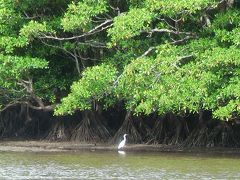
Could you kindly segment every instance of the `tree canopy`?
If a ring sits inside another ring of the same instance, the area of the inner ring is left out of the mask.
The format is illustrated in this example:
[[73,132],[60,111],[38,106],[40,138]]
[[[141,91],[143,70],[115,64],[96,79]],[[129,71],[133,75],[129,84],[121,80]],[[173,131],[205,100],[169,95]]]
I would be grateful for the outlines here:
[[127,110],[133,111],[135,115],[157,113],[161,115],[171,112],[176,114],[197,113],[201,110],[211,111],[214,119],[223,120],[232,120],[239,118],[240,110],[240,21],[239,1],[221,0],[181,0],[177,1],[163,0],[132,0],[116,1],[108,0],[50,1],[0,0],[0,103],[3,109],[17,103],[25,103],[36,109],[53,109],[57,103],[55,110],[55,115],[71,114],[76,110],[94,109],[93,103],[97,103],[106,108],[111,106],[118,102],[123,102]]
[[[239,104],[239,64],[240,60],[239,41],[239,16],[240,18],[239,9],[233,7],[222,1],[194,0],[173,2],[175,1],[146,1],[139,3],[130,1],[124,12],[119,11],[117,16],[112,18],[113,24],[107,31],[106,43],[108,44],[110,54],[102,58],[102,62],[107,62],[113,64],[118,70],[117,76],[105,75],[101,75],[101,78],[106,78],[104,82],[99,78],[98,83],[102,83],[102,87],[109,86],[106,95],[103,99],[112,99],[114,102],[124,100],[127,109],[133,109],[136,114],[149,114],[156,112],[161,115],[169,112],[173,112],[177,114],[188,112],[197,113],[201,109],[213,111],[213,117],[217,119],[228,120],[238,117],[240,111]],[[66,97],[56,112],[68,112],[60,107],[66,107],[75,102],[75,109],[84,105],[81,102],[85,95],[77,96],[77,100],[71,101],[73,93],[83,91],[87,94],[93,94],[87,99],[91,101],[100,99],[95,94],[102,95],[100,91],[94,88],[95,79],[83,73],[83,77],[77,82],[79,90],[76,89],[76,83],[72,87],[72,93]],[[87,91],[84,81],[87,81],[94,86]],[[122,57],[115,57],[124,53],[125,59],[120,59],[123,62],[116,62]],[[90,71],[97,76],[101,74],[93,68]],[[111,83],[104,84],[110,76],[111,76]],[[121,69],[118,63],[124,63],[123,69]],[[141,42],[144,46],[139,49]],[[107,66],[105,72],[109,71]],[[110,51],[114,49],[115,52]]]

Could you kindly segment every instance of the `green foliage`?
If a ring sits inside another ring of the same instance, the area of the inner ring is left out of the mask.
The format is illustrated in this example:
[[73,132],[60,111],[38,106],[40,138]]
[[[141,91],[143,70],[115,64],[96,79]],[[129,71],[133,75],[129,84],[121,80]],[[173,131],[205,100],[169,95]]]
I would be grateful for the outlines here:
[[[141,2],[135,1],[128,1],[129,5],[129,9],[114,18],[113,26],[108,31],[108,35],[110,39],[109,47],[117,47],[116,53],[111,53],[105,59],[108,63],[114,64],[122,74],[118,78],[117,83],[113,88],[110,99],[116,98],[120,101],[124,101],[127,109],[134,110],[135,113],[151,114],[153,112],[157,112],[162,115],[169,112],[180,113],[190,112],[197,113],[201,109],[209,110],[213,112],[215,118],[224,120],[229,119],[238,114],[239,108],[239,93],[232,90],[234,84],[239,84],[239,14],[237,10],[229,9],[225,12],[218,13],[214,15],[207,27],[199,21],[204,17],[206,8],[216,8],[218,1],[202,0],[174,1],[152,1],[146,0]],[[86,109],[91,108],[91,103],[93,99],[97,100],[101,99],[103,103],[109,99],[109,97],[104,97],[98,89],[84,89],[85,96],[75,94],[72,86],[72,92],[63,102],[59,107],[65,107],[60,110],[56,109],[59,115],[65,112],[72,113],[73,109]],[[180,43],[175,46],[166,43],[172,40],[181,39],[192,34],[196,34],[197,39]],[[163,29],[162,33],[169,32],[169,35],[159,34],[161,35],[150,34],[153,29]],[[156,48],[147,57],[141,56],[148,48],[153,46]],[[172,31],[178,31],[183,32],[189,30],[194,31],[178,34]],[[73,97],[84,97],[82,103]],[[97,72],[91,67],[88,72],[94,74]],[[178,20],[173,23],[173,17]],[[174,26],[179,22],[178,27]],[[74,27],[80,27],[79,24]],[[165,22],[161,20],[165,18]],[[97,94],[102,98],[98,98]],[[84,77],[79,82],[83,81]]]
[[216,35],[222,43],[226,43],[226,42],[237,46],[240,45],[240,27],[236,28],[235,27],[232,31],[220,30],[216,30]]
[[4,50],[7,53],[13,53],[14,49],[19,48],[21,48],[28,45],[28,39],[24,37],[19,37],[15,38],[17,37],[5,36],[1,36],[0,39],[0,48]]
[[172,16],[185,13],[189,13],[191,14],[201,10],[207,7],[212,6],[216,4],[216,1],[212,0],[180,0],[176,1],[166,0],[146,0],[146,6],[152,11],[158,11],[162,14]]
[[235,10],[229,10],[228,12],[222,13],[217,14],[212,24],[213,25],[209,27],[210,31],[214,31],[217,39],[222,43],[224,43],[227,45],[234,45],[238,46],[240,43],[240,36],[239,32],[240,28],[240,15],[239,11]]
[[115,68],[110,65],[102,64],[102,65],[91,67],[93,68],[88,68],[83,72],[82,77],[79,81],[73,83],[70,94],[66,97],[62,99],[62,104],[58,105],[55,111],[56,116],[57,115],[61,115],[66,113],[71,114],[77,109],[83,110],[87,109],[91,109],[94,101],[99,101],[103,98],[110,93],[111,93],[113,84],[116,78],[116,74],[117,72]]
[[12,56],[8,56],[0,55],[0,85],[3,87],[7,88],[11,88],[11,85],[16,85],[17,82],[27,76],[31,70],[35,69],[39,69],[46,68],[48,63],[45,60],[37,58],[26,57]]
[[128,39],[135,36],[140,34],[142,32],[141,31],[149,29],[149,26],[151,22],[152,16],[152,14],[146,9],[131,9],[130,11],[125,14],[122,15],[115,18],[114,21],[113,28],[109,29],[108,33],[111,37],[111,40],[113,44],[119,41],[124,39]]
[[13,31],[14,33],[15,28],[18,24],[20,19],[20,15],[19,13],[15,11],[14,6],[14,1],[8,0],[1,0],[0,3],[0,34],[10,35]]
[[84,1],[80,1],[77,3],[72,2],[68,7],[68,9],[63,18],[61,23],[65,31],[72,31],[76,29],[80,29],[84,31],[86,31],[89,29],[92,22],[91,21],[93,17],[103,13],[107,11],[107,5],[106,0],[99,0],[95,1],[89,0],[82,0]]
[[40,23],[39,23],[35,21],[31,21],[26,25],[24,25],[22,29],[20,31],[20,35],[24,37],[27,37],[29,39],[39,36],[39,34],[48,32],[46,25],[46,22]]
[[239,10],[231,10],[231,9],[227,11],[223,13],[224,12],[216,14],[213,22],[211,27],[209,28],[214,29],[223,29],[230,30],[235,27],[240,25],[240,14]]
[[[56,103],[58,102],[57,98],[59,98],[56,94],[60,92],[69,91],[69,87],[71,86],[73,79],[73,77],[71,77],[71,74],[62,75],[60,72],[56,72],[57,69],[52,69],[48,68],[48,71],[44,69],[44,70],[41,71],[45,73],[40,76],[41,75],[38,75],[37,80],[34,84],[34,87],[36,95],[37,95],[43,99],[47,100],[51,103]],[[61,76],[61,79],[57,77]]]
[[[124,102],[127,109],[133,110],[137,114],[150,114],[154,112],[161,114],[171,112],[176,114],[188,112],[193,113],[198,113],[200,109],[211,111],[214,118],[221,120],[230,120],[239,116],[239,98],[240,52],[239,48],[240,42],[240,16],[239,9],[225,7],[225,12],[217,5],[220,1],[210,0],[181,0],[177,1],[165,0],[128,0],[123,2],[119,1],[94,0],[66,1],[22,1],[0,0],[0,104],[4,104],[7,98],[4,94],[6,91],[9,98],[28,96],[25,90],[21,89],[19,83],[27,79],[33,79],[34,93],[49,104],[57,102],[70,91],[57,107],[55,111],[56,116],[68,113],[73,113],[76,109],[83,110],[93,108],[93,102],[101,103],[107,107],[117,101]],[[82,75],[79,80],[76,69]],[[90,35],[84,36],[89,31],[94,33]],[[20,95],[16,97],[16,89]]]
[[221,107],[215,111],[214,112],[214,117],[219,118],[223,120],[230,120],[232,118],[233,114],[234,113],[239,116],[240,112],[240,108],[239,107],[240,102],[239,100],[235,101],[237,100],[232,100],[230,101],[226,104],[227,105]]
[[154,62],[153,59],[149,59],[142,58],[135,60],[125,68],[119,80],[118,85],[116,89],[116,95],[118,98],[126,100],[126,104],[128,109],[131,109],[136,106],[139,102],[143,102],[144,96],[149,87],[151,87],[152,81],[154,78],[152,75],[152,67],[154,66]]
[[[116,93],[119,98],[125,100],[128,109],[135,109],[135,113],[140,113],[149,114],[156,111],[160,114],[164,114],[168,112],[183,113],[186,111],[191,112],[197,112],[201,109],[212,110],[216,118],[223,119],[232,117],[232,112],[237,112],[239,95],[239,88],[237,88],[239,81],[239,75],[240,63],[239,59],[240,51],[234,47],[228,48],[224,48],[216,47],[216,43],[212,42],[208,39],[208,46],[204,45],[207,41],[203,39],[189,44],[184,47],[180,47],[165,45],[159,47],[156,51],[158,55],[155,59],[141,58],[134,61],[126,67],[119,81]],[[190,52],[191,56],[187,63],[183,61]],[[238,84],[235,86],[232,84]]]

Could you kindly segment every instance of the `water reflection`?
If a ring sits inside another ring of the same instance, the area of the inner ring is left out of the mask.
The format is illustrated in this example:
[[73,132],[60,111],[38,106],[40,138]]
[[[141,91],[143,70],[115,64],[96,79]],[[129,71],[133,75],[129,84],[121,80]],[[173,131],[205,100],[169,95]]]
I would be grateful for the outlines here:
[[121,150],[119,150],[118,153],[122,155],[126,155],[126,152]]
[[[220,157],[215,156],[211,157],[181,154],[161,153],[138,153],[119,151],[108,152],[98,151],[93,152],[89,151],[90,152],[66,153],[0,153],[0,179],[141,179],[220,179],[239,179],[240,175],[240,158],[222,156]],[[127,155],[127,159],[122,157]]]

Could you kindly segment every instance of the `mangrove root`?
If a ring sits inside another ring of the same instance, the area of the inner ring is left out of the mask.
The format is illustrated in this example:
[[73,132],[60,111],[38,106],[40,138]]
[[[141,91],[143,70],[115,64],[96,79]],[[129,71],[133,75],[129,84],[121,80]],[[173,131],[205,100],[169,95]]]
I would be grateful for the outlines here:
[[72,135],[71,136],[71,140],[75,141],[88,142],[104,142],[108,140],[111,136],[108,130],[104,125],[102,121],[101,115],[100,115],[93,111],[86,111],[84,112],[83,113],[83,118],[79,124],[73,131]]

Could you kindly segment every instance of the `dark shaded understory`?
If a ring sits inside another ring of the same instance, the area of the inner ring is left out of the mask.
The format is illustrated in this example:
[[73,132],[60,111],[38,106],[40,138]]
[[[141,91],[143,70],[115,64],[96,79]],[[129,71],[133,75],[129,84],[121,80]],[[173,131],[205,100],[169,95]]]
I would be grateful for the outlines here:
[[[240,145],[240,127],[236,121],[227,122],[223,121],[213,120],[210,112],[201,112],[201,115],[197,114],[186,114],[181,116],[170,113],[160,116],[153,114],[149,116],[135,116],[130,112],[123,111],[119,106],[103,112],[76,112],[73,116],[54,117],[51,112],[38,111],[23,109],[27,107],[17,106],[0,113],[0,135],[1,139],[38,140],[44,140],[45,142],[68,142],[67,145],[73,143],[81,145],[85,144],[108,144],[103,146],[101,145],[102,149],[105,147],[114,149],[113,146],[119,143],[124,133],[128,133],[128,144],[141,144],[142,147],[147,147],[147,150],[157,147],[174,149],[176,150],[184,148],[209,148],[218,147],[238,148]],[[40,146],[42,146],[40,141]]]

